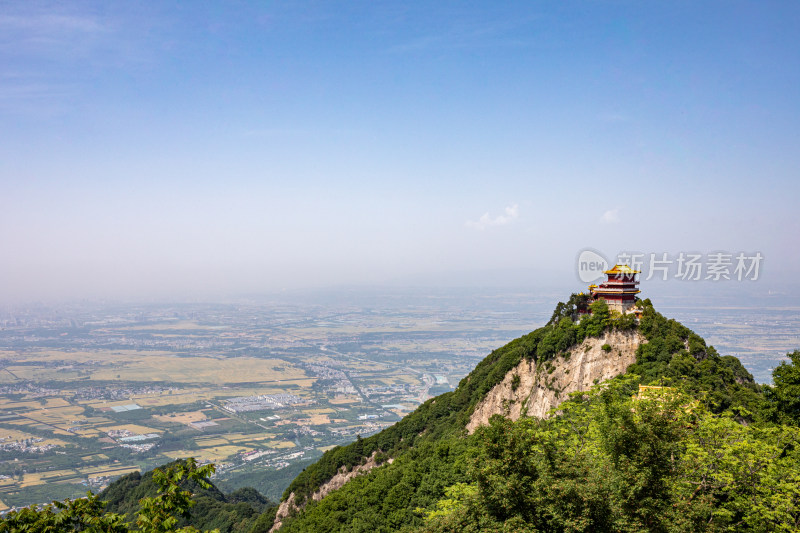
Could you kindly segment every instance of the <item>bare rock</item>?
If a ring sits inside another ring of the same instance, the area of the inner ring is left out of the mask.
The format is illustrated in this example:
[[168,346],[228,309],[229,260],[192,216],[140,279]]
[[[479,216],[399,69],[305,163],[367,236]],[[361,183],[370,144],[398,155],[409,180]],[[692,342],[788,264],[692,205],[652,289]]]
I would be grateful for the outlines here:
[[[568,353],[537,366],[535,362],[523,360],[496,385],[476,407],[466,428],[471,434],[479,425],[487,425],[490,417],[497,413],[515,421],[523,415],[545,418],[550,411],[568,398],[569,393],[587,390],[593,385],[622,374],[635,360],[638,346],[646,341],[638,331],[627,332],[609,331],[599,338],[588,338],[581,344],[572,348]],[[607,351],[601,348],[607,344],[612,348]]]

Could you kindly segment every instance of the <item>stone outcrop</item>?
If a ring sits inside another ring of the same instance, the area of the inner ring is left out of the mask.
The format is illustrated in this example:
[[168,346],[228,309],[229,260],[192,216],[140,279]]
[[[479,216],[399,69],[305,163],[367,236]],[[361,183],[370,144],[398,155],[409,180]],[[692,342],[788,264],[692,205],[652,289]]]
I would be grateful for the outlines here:
[[476,407],[466,428],[471,434],[479,425],[486,425],[492,415],[497,413],[516,421],[522,414],[543,418],[547,417],[549,411],[568,398],[569,393],[588,389],[593,385],[624,373],[629,365],[635,362],[638,345],[647,342],[638,331],[627,332],[609,331],[599,338],[588,338],[565,354],[545,363],[537,365],[534,361],[523,360],[496,385]]
[[[310,497],[312,501],[319,501],[331,492],[340,488],[353,478],[367,473],[375,467],[380,466],[376,461],[377,452],[374,452],[364,464],[354,466],[349,472],[345,467],[340,468],[338,472],[329,480],[320,486]],[[270,533],[278,530],[282,525],[282,521],[293,513],[299,511],[304,505],[297,505],[294,492],[292,492],[287,499],[282,502],[279,507],[272,527]],[[383,464],[389,464],[393,462],[393,458],[391,458]]]
[[[503,380],[492,389],[476,407],[466,428],[472,433],[478,426],[487,424],[490,417],[496,413],[515,420],[524,414],[528,416],[547,417],[549,411],[568,398],[569,393],[586,390],[595,384],[624,373],[629,365],[635,362],[637,347],[646,341],[638,331],[625,332],[609,331],[599,338],[588,338],[565,354],[537,366],[535,362],[523,360],[505,376]],[[364,463],[347,470],[343,467],[329,480],[310,496],[310,500],[319,501],[331,492],[340,488],[353,478],[365,474],[377,466],[375,452]],[[304,504],[298,504],[295,493],[291,493],[287,499],[281,503],[270,533],[278,530],[286,518],[301,510]]]

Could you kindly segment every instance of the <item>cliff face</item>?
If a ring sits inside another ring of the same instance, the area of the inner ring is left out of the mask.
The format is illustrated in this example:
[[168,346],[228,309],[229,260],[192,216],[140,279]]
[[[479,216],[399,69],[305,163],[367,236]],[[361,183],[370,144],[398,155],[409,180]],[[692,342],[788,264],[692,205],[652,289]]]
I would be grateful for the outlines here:
[[[343,467],[329,480],[320,486],[311,496],[312,501],[319,501],[331,492],[340,488],[353,478],[367,473],[375,467],[380,466],[376,461],[376,453],[373,453],[364,464],[355,466],[349,472]],[[304,505],[297,506],[294,492],[292,492],[287,499],[281,503],[276,514],[275,521],[269,533],[271,533],[278,530],[282,525],[283,520],[289,516],[293,512],[300,510]],[[393,462],[392,457],[385,462],[389,464]]]
[[[466,428],[471,434],[479,425],[486,425],[491,415],[498,414],[516,420],[523,414],[542,418],[547,416],[548,411],[567,399],[569,393],[588,389],[595,384],[624,373],[629,365],[635,362],[637,347],[647,340],[636,330],[631,332],[609,331],[599,338],[589,338],[569,351],[567,355],[559,357],[542,365],[537,369],[535,362],[523,360],[496,385],[476,407]],[[610,345],[610,351],[603,350],[603,345]]]

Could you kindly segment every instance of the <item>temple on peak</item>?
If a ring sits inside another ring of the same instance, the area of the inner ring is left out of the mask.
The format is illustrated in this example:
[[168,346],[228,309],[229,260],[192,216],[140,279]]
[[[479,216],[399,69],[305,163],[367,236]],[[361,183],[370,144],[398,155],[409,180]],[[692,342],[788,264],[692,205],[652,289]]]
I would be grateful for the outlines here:
[[607,280],[598,286],[593,284],[589,286],[589,290],[592,300],[596,300],[601,298],[605,300],[610,310],[614,310],[625,313],[634,308],[636,296],[640,291],[638,288],[639,281],[637,277],[640,271],[632,269],[629,265],[617,265],[603,273],[607,275]]

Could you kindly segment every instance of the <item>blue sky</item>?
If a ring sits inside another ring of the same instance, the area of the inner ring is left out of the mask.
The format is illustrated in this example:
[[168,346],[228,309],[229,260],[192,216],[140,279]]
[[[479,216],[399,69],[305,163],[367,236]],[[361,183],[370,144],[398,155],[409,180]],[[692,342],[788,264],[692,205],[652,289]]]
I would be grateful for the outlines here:
[[198,296],[348,284],[438,283],[444,279],[483,284],[514,270],[517,281],[573,273],[576,253],[588,246],[604,252],[762,251],[765,281],[784,281],[800,271],[798,200],[800,196],[800,37],[800,5],[792,2],[23,2],[0,2],[0,204],[1,290],[11,299]]

